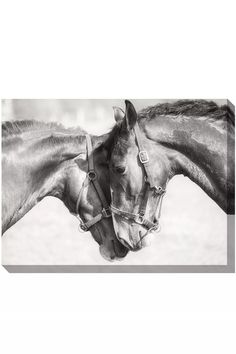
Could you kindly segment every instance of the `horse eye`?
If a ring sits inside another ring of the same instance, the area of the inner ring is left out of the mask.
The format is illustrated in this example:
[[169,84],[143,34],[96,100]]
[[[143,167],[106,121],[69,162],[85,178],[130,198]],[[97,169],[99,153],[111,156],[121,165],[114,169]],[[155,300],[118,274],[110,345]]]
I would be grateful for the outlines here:
[[126,167],[124,166],[114,166],[114,170],[115,172],[120,174],[124,174],[125,170],[126,172]]

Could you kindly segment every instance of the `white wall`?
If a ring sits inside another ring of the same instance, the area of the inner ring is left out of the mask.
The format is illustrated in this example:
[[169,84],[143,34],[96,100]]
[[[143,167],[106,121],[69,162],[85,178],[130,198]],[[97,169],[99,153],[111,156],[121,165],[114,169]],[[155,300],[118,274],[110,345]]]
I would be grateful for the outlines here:
[[[236,62],[235,51],[235,1],[230,0],[166,1],[151,0],[141,1],[72,1],[31,1],[27,0],[17,1],[9,0],[1,3],[0,22],[1,48],[1,65],[0,96],[4,98],[112,98],[116,97],[157,98],[228,98],[235,103]],[[3,354],[80,353],[147,353],[180,354],[198,353],[231,354],[236,352],[235,334],[236,320],[236,283],[234,274],[29,274],[9,274],[2,268],[0,272],[0,349]]]

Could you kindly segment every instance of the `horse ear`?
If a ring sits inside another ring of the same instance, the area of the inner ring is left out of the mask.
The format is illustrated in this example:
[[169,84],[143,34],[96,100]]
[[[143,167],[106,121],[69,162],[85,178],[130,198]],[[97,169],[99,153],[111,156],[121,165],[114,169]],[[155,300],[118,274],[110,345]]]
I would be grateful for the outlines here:
[[133,128],[137,121],[137,113],[134,106],[133,105],[130,101],[126,100],[125,99],[126,109],[126,115],[125,113],[127,129],[129,130],[133,129]]
[[114,115],[115,119],[118,124],[122,122],[125,116],[125,114],[123,110],[121,108],[117,107],[113,107]]

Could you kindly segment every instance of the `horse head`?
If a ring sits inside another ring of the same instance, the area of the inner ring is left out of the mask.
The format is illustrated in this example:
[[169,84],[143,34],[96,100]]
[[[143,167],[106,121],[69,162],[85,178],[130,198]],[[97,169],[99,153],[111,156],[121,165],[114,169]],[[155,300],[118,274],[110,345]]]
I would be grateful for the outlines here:
[[128,249],[118,241],[116,237],[111,216],[110,207],[109,171],[106,151],[99,146],[98,148],[81,154],[71,161],[69,166],[67,166],[66,171],[65,193],[63,201],[72,214],[76,215],[80,222],[80,230],[85,232],[90,231],[94,239],[99,245],[99,249],[102,256],[109,261],[125,257],[127,255]]
[[154,154],[153,148],[154,142],[148,139],[145,135],[143,128],[138,121],[138,117],[132,102],[126,101],[126,109],[125,113],[119,108],[115,107],[114,110],[116,125],[111,133],[112,145],[110,148],[110,162],[109,166],[110,170],[111,206],[113,217],[113,222],[117,237],[123,244],[131,250],[136,251],[140,249],[147,244],[146,236],[152,231],[157,231],[159,228],[159,222],[162,199],[164,195],[169,173],[166,159],[160,148],[159,158],[156,158],[156,150]]

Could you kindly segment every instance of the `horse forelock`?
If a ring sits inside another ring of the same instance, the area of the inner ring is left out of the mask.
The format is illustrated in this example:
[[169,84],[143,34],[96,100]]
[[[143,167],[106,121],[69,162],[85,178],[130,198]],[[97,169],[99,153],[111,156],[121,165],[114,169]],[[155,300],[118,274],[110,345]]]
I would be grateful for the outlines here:
[[108,135],[107,139],[102,143],[102,147],[107,151],[108,156],[107,157],[109,161],[111,158],[111,156],[114,151],[119,151],[119,155],[122,155],[126,153],[129,146],[129,143],[127,137],[129,136],[129,132],[126,131],[122,125],[123,124],[116,124]]

